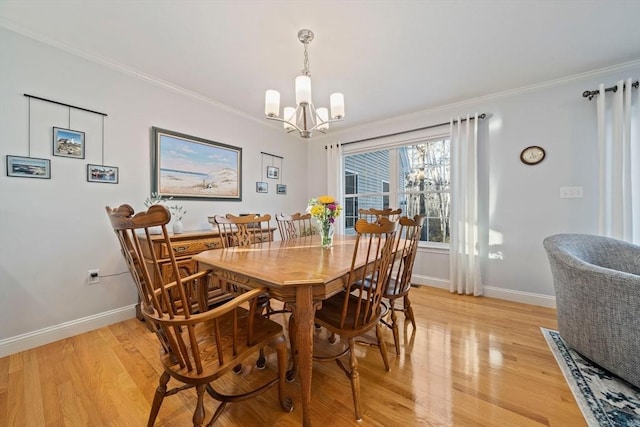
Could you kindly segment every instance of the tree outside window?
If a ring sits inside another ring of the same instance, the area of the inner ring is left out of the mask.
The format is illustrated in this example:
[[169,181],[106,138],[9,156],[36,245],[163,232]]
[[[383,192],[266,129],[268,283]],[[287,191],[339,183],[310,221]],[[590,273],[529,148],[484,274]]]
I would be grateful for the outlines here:
[[[345,229],[351,232],[356,219],[358,208],[402,208],[403,215],[412,216],[419,214],[425,217],[425,226],[420,240],[426,242],[450,243],[450,211],[451,207],[450,194],[450,139],[439,139],[426,141],[387,150],[381,150],[344,156],[345,166],[350,172],[345,175],[345,202],[352,206],[355,216],[348,220],[345,215]],[[354,178],[357,174],[357,180],[354,186]]]

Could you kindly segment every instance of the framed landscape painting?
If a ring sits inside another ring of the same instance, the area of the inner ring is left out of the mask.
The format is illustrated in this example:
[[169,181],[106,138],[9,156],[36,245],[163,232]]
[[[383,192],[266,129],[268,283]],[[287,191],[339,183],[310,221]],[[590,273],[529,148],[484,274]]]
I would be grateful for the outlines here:
[[91,164],[87,164],[87,182],[92,182],[118,184],[119,180],[119,167]]
[[286,195],[287,191],[287,186],[283,184],[277,184],[276,189],[277,194],[284,195]]
[[152,187],[151,192],[156,192],[162,196],[172,197],[176,199],[206,199],[240,201],[242,185],[242,152],[241,148],[175,132],[160,128],[152,127],[151,149],[152,159]]
[[6,167],[7,176],[16,177],[34,178],[47,179],[51,179],[50,160],[46,159],[26,157],[7,155],[6,158]]
[[53,127],[53,155],[58,156],[69,157],[81,159],[85,159],[85,134],[84,132],[61,128]]

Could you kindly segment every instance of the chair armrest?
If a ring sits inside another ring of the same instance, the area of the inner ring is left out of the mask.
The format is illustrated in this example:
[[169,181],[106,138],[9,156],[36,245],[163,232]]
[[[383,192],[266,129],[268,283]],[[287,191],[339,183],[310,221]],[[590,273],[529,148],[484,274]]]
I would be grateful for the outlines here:
[[256,298],[267,291],[266,288],[261,287],[249,290],[240,294],[234,298],[223,304],[210,310],[192,315],[187,318],[185,315],[176,315],[173,319],[165,318],[157,318],[156,316],[150,315],[154,320],[161,324],[175,326],[205,322],[209,320],[217,318]]

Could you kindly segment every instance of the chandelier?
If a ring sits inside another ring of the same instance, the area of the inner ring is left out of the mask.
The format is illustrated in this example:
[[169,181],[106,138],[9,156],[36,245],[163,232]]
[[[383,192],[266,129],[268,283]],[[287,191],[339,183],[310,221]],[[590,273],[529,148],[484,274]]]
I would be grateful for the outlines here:
[[342,120],[344,116],[344,97],[342,93],[334,93],[330,95],[331,119],[327,108],[321,107],[316,109],[312,103],[310,71],[307,47],[314,37],[314,33],[307,29],[303,29],[298,32],[298,39],[304,46],[304,66],[300,76],[296,77],[295,84],[296,107],[284,107],[283,118],[280,118],[280,93],[275,90],[267,90],[265,97],[265,113],[267,119],[283,122],[283,126],[287,133],[298,131],[302,138],[310,138],[314,129],[324,133],[329,127],[329,123]]

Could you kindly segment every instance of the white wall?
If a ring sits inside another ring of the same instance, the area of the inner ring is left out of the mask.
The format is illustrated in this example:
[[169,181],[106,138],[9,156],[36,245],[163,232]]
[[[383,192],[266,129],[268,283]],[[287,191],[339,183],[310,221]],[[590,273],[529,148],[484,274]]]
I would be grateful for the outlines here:
[[[258,211],[264,213],[304,211],[307,202],[306,163],[306,143],[290,137],[273,127],[229,111],[180,92],[88,60],[0,28],[0,153],[3,157],[0,183],[0,356],[133,316],[133,308],[136,298],[134,287],[128,274],[101,278],[99,285],[86,285],[87,269],[98,268],[103,276],[127,271],[103,208],[129,202],[138,211],[150,193],[150,128],[155,126],[243,148],[242,202],[194,201],[181,202],[188,212],[184,219],[185,230],[208,229],[207,216],[218,213]],[[100,115],[71,110],[71,128],[86,131],[86,156],[84,160],[52,156],[52,126],[68,128],[68,111],[66,107],[35,100],[31,101],[31,136],[29,145],[28,99],[25,93],[106,113],[104,144],[104,164],[120,167],[120,183],[115,185],[86,182],[86,164],[102,162],[102,124]],[[31,156],[51,159],[51,180],[6,177],[5,155],[27,156],[30,144]],[[275,194],[275,181],[270,180],[269,194],[255,193],[255,182],[267,180],[261,170],[261,151],[284,157],[281,174],[288,191],[286,196]]]
[[[597,89],[599,83],[611,86],[620,79],[631,77],[637,80],[640,75],[640,62],[629,63],[520,90],[502,93],[393,119],[357,129],[339,132],[339,123],[333,127],[331,134],[313,140],[308,153],[308,161],[324,154],[324,146],[337,142],[348,142],[449,121],[450,116],[472,114],[476,112],[487,113],[489,117],[481,122],[480,156],[483,163],[485,214],[489,222],[488,253],[484,259],[483,279],[485,295],[546,306],[555,306],[552,278],[542,243],[545,237],[559,232],[597,233],[597,163],[596,104],[582,97],[582,91]],[[415,263],[414,278],[416,282],[448,288],[448,252],[430,249],[420,251]],[[520,150],[531,145],[540,145],[546,149],[546,159],[537,166],[526,166],[519,161]],[[583,199],[559,199],[559,189],[566,186],[583,186]],[[309,174],[309,194],[324,193],[326,176],[318,176]]]
[[[186,229],[209,228],[206,217],[214,213],[253,211],[297,211],[305,208],[308,197],[326,192],[324,169],[306,166],[324,162],[324,144],[349,141],[448,121],[450,115],[484,112],[491,116],[483,122],[485,135],[481,155],[485,163],[486,211],[490,227],[490,250],[483,273],[486,295],[545,305],[554,305],[551,277],[541,240],[554,232],[596,232],[596,163],[595,104],[580,97],[583,90],[596,88],[598,83],[612,84],[620,78],[640,76],[640,61],[519,91],[477,99],[393,119],[343,133],[337,123],[326,136],[317,136],[307,142],[281,134],[280,130],[178,91],[90,61],[0,28],[0,155],[29,155],[51,159],[52,180],[42,180],[7,177],[3,159],[0,181],[0,356],[132,316],[136,295],[128,274],[101,278],[100,285],[86,285],[87,269],[99,268],[102,276],[126,271],[103,208],[127,202],[139,210],[150,191],[150,127],[157,126],[243,148],[243,202],[183,202],[188,212],[184,220]],[[86,163],[101,163],[101,121],[99,116],[72,110],[72,127],[86,132],[86,158],[82,160],[51,156],[51,127],[67,127],[68,109],[34,100],[31,104],[31,140],[29,145],[28,99],[22,94],[26,93],[108,113],[105,123],[104,163],[120,167],[119,185],[86,183]],[[416,282],[448,287],[448,253],[436,250],[423,250],[416,262]],[[268,194],[255,194],[255,181],[261,180],[261,151],[283,156],[283,183],[288,185],[288,196],[276,195],[272,184]],[[519,152],[528,145],[542,145],[548,156],[539,166],[529,167],[519,162]],[[559,199],[560,186],[584,186],[584,199]]]

